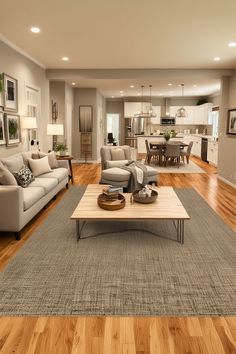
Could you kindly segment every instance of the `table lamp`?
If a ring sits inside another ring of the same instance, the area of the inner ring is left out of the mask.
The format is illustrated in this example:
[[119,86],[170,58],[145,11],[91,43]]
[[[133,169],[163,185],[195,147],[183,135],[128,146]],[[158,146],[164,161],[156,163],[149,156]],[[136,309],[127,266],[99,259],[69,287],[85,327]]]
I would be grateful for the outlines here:
[[53,136],[53,150],[55,150],[57,142],[57,136],[61,136],[64,135],[64,129],[63,124],[48,124],[47,127],[47,135],[49,135]]
[[30,147],[31,135],[31,130],[33,129],[37,129],[37,122],[36,117],[32,117],[24,116],[21,121],[21,128],[24,129],[28,130],[28,151]]

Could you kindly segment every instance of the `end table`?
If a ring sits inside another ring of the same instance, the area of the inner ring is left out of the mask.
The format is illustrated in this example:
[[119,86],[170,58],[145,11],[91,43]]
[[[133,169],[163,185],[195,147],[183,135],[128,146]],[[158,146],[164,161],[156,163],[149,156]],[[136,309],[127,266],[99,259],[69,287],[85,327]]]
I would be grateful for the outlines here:
[[71,162],[74,158],[72,156],[68,155],[60,156],[61,155],[57,156],[57,160],[63,160],[68,161],[69,166],[70,170],[70,174],[69,177],[71,181],[72,185],[74,183],[73,172],[72,166],[72,162]]

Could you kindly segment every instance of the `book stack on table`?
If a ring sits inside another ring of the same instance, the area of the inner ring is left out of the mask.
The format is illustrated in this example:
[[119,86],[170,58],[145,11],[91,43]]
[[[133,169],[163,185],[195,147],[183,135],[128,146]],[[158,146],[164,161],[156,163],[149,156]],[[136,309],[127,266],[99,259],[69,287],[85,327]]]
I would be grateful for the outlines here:
[[119,194],[123,192],[123,189],[119,187],[109,186],[103,189],[103,194],[106,200],[117,200],[119,196]]

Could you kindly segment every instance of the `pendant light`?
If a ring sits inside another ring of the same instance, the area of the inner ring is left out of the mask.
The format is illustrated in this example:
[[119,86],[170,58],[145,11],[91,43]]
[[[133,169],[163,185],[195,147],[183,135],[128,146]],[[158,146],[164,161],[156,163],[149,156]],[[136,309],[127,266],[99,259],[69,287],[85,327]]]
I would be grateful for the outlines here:
[[[187,117],[187,113],[184,107],[183,106],[181,107],[177,110],[176,117],[183,118]],[[182,90],[182,99],[184,96],[184,85],[183,83],[181,84]]]
[[156,117],[156,114],[153,113],[152,106],[152,85],[149,85],[150,93],[149,105],[149,109],[148,112],[144,112],[144,108],[143,93],[144,85],[141,86],[142,94],[141,111],[137,112],[135,115],[136,118],[149,118]]

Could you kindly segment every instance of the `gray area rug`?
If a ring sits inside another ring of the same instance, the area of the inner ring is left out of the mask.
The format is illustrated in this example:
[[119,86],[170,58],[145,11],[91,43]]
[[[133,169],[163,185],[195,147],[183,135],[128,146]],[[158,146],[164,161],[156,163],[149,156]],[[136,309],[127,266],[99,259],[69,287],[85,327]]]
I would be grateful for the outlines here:
[[[103,230],[105,234],[96,238],[88,238],[76,242],[75,224],[69,217],[85,190],[81,187],[71,187],[63,199],[0,275],[0,315],[146,315],[150,316],[219,315],[236,315],[236,236],[193,189],[178,189],[177,192],[191,217],[190,221],[186,222],[186,231],[185,244],[182,246],[175,241],[175,230],[171,222],[127,223],[126,228],[146,229],[155,232],[159,237],[145,231],[118,231],[124,228],[124,223],[115,223],[105,224],[104,222],[87,224],[83,234],[87,236]],[[105,233],[114,229],[117,233]]]

